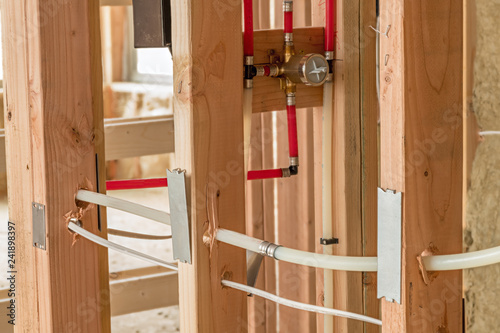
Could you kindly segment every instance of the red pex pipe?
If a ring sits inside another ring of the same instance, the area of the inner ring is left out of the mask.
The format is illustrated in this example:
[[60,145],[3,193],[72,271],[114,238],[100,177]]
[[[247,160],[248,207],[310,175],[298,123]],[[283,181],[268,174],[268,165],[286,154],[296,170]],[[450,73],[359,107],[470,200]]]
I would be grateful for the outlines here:
[[115,190],[122,190],[139,189],[150,188],[167,187],[168,185],[167,178],[157,178],[153,179],[144,179],[122,180],[112,180],[106,182],[106,189],[110,191]]
[[282,178],[283,176],[282,169],[273,169],[271,170],[267,170],[249,171],[248,174],[248,180],[256,180],[265,179],[278,178]]
[[326,0],[326,13],[325,36],[325,51],[329,52],[333,52],[335,49],[335,41],[337,36],[336,25],[336,16],[337,12],[336,5],[336,0]]
[[293,11],[285,11],[284,14],[284,33],[293,33]]
[[[157,178],[153,179],[143,179],[121,180],[111,180],[106,182],[106,190],[110,191],[119,190],[127,190],[142,189],[151,188],[168,187],[168,183],[167,178]],[[269,170],[248,171],[248,180],[254,180],[276,178],[282,178],[283,176],[282,169],[273,169]]]
[[253,24],[253,0],[244,0],[244,56],[254,56],[254,38],[253,33],[254,35]]
[[298,157],[298,142],[297,127],[296,110],[296,106],[294,105],[287,105],[287,117],[288,127],[289,149],[289,156],[292,157]]

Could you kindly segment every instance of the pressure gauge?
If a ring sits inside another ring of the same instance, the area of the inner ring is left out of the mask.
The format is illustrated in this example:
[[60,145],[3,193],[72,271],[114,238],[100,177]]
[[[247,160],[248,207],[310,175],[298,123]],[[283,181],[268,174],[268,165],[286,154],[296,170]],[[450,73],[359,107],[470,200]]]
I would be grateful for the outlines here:
[[314,86],[318,86],[323,84],[327,80],[329,69],[329,65],[325,57],[319,54],[308,54],[301,58],[299,69],[299,75],[303,83],[307,85]]
[[329,65],[325,57],[320,54],[309,54],[305,55],[293,55],[288,62],[283,65],[283,74],[291,81],[297,84],[302,83],[311,86],[320,86],[327,80],[329,72]]

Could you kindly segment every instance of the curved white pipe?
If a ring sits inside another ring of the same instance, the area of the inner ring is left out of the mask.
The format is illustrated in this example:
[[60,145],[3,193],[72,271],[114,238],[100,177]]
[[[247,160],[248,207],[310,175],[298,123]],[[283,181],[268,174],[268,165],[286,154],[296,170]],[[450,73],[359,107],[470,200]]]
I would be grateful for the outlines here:
[[231,281],[225,280],[220,281],[224,286],[236,289],[250,294],[259,296],[279,304],[289,307],[311,312],[353,319],[382,326],[382,322],[381,320],[358,314],[319,306],[302,303],[286,299],[259,289],[255,288]]
[[[274,253],[275,259],[297,264],[313,267],[336,270],[351,271],[361,271],[370,272],[377,271],[377,257],[357,257],[337,256],[313,253],[309,252],[296,250],[283,247],[278,247]],[[255,252],[260,253],[260,245],[263,241],[241,234],[223,229],[217,229],[216,239],[222,242],[238,247]]]
[[[373,272],[377,271],[377,257],[359,257],[337,256],[307,252],[282,247],[278,247],[274,253],[276,259],[293,263],[314,267],[335,270]],[[467,269],[500,263],[500,246],[480,251],[458,254],[429,256],[422,258],[427,271],[441,271]],[[166,224],[170,224],[170,214],[127,201],[84,190],[80,190],[76,196],[77,200],[88,202],[121,210],[156,221]],[[235,232],[219,228],[216,235],[216,240],[255,252],[260,252],[260,245],[263,241]],[[86,230],[79,228],[84,232]]]
[[172,263],[164,261],[159,259],[139,252],[109,241],[94,234],[86,230],[72,222],[68,223],[68,229],[97,244],[108,248],[149,262],[154,264],[168,268],[174,270],[178,270],[178,267]]
[[[377,272],[377,257],[360,257],[338,256],[314,253],[292,249],[280,246],[274,252],[274,259],[307,266],[332,270],[372,272]],[[500,246],[489,249],[467,253],[448,255],[425,256],[423,260],[426,270],[431,271],[441,271],[467,269],[500,263]],[[218,229],[216,239],[222,242],[258,253],[261,253],[260,246],[263,241],[248,236],[224,229]]]
[[216,236],[216,239],[221,242],[245,249],[253,252],[260,253],[260,245],[263,241],[254,238],[246,235],[224,229],[218,229]]
[[427,256],[423,258],[424,265],[427,271],[438,271],[457,270],[473,268],[485,266],[500,263],[500,246],[492,248],[478,251],[459,254]]
[[170,225],[170,215],[165,212],[147,207],[128,201],[105,195],[85,190],[79,190],[76,196],[77,200],[120,210],[165,224]]

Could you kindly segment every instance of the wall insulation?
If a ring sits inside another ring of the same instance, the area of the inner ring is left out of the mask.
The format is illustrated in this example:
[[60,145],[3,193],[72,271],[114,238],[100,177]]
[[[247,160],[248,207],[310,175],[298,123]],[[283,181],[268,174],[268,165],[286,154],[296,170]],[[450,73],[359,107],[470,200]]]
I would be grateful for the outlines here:
[[[500,245],[500,135],[485,137],[477,150],[472,169],[470,189],[468,193],[466,217],[467,226],[464,235],[465,251],[474,251]],[[498,25],[500,18],[500,0],[476,0],[477,12],[477,46],[474,73],[474,88],[473,105],[480,128],[484,131],[500,131],[500,29]],[[500,325],[499,307],[500,285],[498,278],[500,274],[500,264],[466,271],[465,275],[467,329],[468,333],[497,332]]]

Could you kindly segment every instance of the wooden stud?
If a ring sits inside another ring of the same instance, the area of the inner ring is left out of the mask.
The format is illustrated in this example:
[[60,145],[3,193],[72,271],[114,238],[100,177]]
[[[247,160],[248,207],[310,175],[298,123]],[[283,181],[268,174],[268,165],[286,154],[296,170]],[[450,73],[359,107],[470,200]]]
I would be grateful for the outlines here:
[[417,2],[394,0],[382,0],[381,5],[381,17],[380,26],[383,31],[390,25],[389,37],[381,37],[381,69],[381,188],[403,192],[403,212],[402,305],[382,301],[383,332],[462,332],[462,271],[434,272],[422,272],[419,268],[418,256],[428,253],[450,254],[462,252],[462,214],[463,138],[462,111],[463,37],[462,33],[463,1],[440,2],[425,0]]
[[127,17],[127,8],[122,6],[105,6],[101,7],[102,25],[101,33],[102,37],[103,60],[104,74],[104,81],[106,85],[116,82],[123,81],[123,65],[125,41],[125,24]]
[[[107,252],[96,245],[81,239],[76,239],[67,229],[67,214],[83,213],[82,222],[87,230],[105,236],[106,226],[105,215],[101,210],[100,229],[96,206],[79,206],[84,209],[80,213],[73,197],[80,186],[97,190],[96,154],[102,154],[104,147],[102,124],[102,73],[100,69],[100,54],[98,0],[83,2],[74,1],[53,3],[45,0],[27,2],[7,1],[2,2],[2,31],[5,68],[5,99],[6,147],[10,220],[16,223],[17,314],[15,330],[31,332],[61,332],[78,330],[88,332],[110,332]],[[34,249],[32,241],[32,201],[45,205],[47,240],[46,250]]]
[[[315,253],[323,253],[323,246],[319,241],[323,236],[323,223],[322,212],[323,196],[322,189],[323,185],[322,176],[322,154],[323,134],[322,130],[323,120],[323,111],[322,107],[314,107],[313,112],[314,161],[314,194],[315,198],[314,202],[315,216]],[[325,27],[325,2],[322,0],[311,0],[311,18],[312,26],[321,27]],[[316,305],[320,306],[324,306],[324,269],[316,269]],[[324,333],[324,314],[316,314],[316,331]]]
[[[334,63],[334,112],[332,128],[333,132],[333,192],[332,199],[333,211],[332,228],[334,237],[339,238],[339,245],[333,245],[333,255],[341,255],[358,256],[362,255],[362,246],[361,159],[360,72],[360,58],[359,31],[360,1],[340,0],[337,8],[338,46]],[[333,275],[334,283],[334,308],[359,313],[363,313],[362,284],[362,273],[334,271]],[[358,321],[349,320],[344,318],[334,318],[334,331],[353,332],[361,332],[364,325]]]
[[[278,219],[278,241],[281,245],[306,251],[314,252],[315,248],[314,210],[313,137],[312,109],[298,109],[297,114],[297,122],[300,166],[298,175],[290,178],[277,179]],[[278,262],[279,272],[279,296],[310,304],[315,303],[315,269],[284,262]],[[279,325],[280,331],[289,332],[316,332],[316,314],[283,306],[279,306]],[[277,161],[279,167],[287,167],[289,163],[287,125],[287,116],[285,111],[277,112]],[[306,19],[308,12],[304,1],[294,3],[294,41],[296,32],[301,28],[305,28],[310,21]],[[315,52],[322,53],[324,38],[318,38],[321,42]],[[308,54],[311,46],[303,46]],[[285,102],[285,94],[281,92],[281,99]],[[296,50],[300,50],[301,46],[296,44]],[[283,34],[281,30],[281,41],[283,44]],[[281,11],[276,15],[283,15]],[[301,97],[297,96],[297,102]],[[323,32],[321,28],[316,29]]]
[[[266,241],[277,243],[276,226],[277,223],[275,214],[276,204],[276,180],[264,180],[263,185],[264,231]],[[275,159],[274,133],[276,133],[275,124],[275,112],[261,115],[262,131],[262,157],[263,169],[269,169],[277,167]],[[275,260],[271,258],[264,258],[265,276],[265,290],[276,295],[278,291],[277,286],[277,264]],[[278,305],[271,301],[266,301],[266,328],[268,333],[276,332],[278,325]],[[274,28],[271,16],[271,7],[274,3],[270,0],[259,0],[262,2],[261,7],[261,29]]]
[[[269,221],[265,218],[269,215],[265,210],[265,205],[268,209],[270,207],[264,203],[264,183],[269,181],[252,181],[247,183],[247,234],[258,239],[266,239],[266,224],[273,224],[273,220]],[[263,169],[263,161],[264,157],[263,150],[265,145],[270,143],[263,141],[263,132],[267,131],[262,120],[263,114],[257,113],[252,115],[252,127],[249,160],[249,170],[258,170]],[[268,314],[270,307],[275,305],[268,301],[259,297],[250,297],[248,300],[248,331],[252,333],[264,333],[268,331]],[[269,1],[254,1],[254,29],[258,30],[269,21],[268,10],[266,15],[265,8],[269,9]],[[257,288],[266,290],[266,272],[271,271],[275,264],[268,259],[263,261],[256,284]]]
[[[360,69],[359,73],[361,118],[361,199],[363,256],[377,256],[377,190],[379,178],[378,157],[378,130],[379,108],[377,89],[377,70],[376,66],[377,36],[370,26],[377,27],[376,6],[376,1],[360,1]],[[365,315],[375,318],[380,318],[380,302],[377,298],[377,273],[363,273],[363,310]],[[364,333],[378,333],[380,329],[377,325],[364,323]]]
[[[262,169],[269,169],[277,167],[274,160],[275,148],[273,144],[275,131],[273,120],[276,114],[269,112],[259,114],[261,126],[260,141],[260,145],[258,145],[262,155]],[[275,216],[275,192],[276,180],[262,180],[263,222],[264,239],[270,242],[276,242],[275,225],[276,221]],[[277,294],[276,275],[276,271],[277,265],[275,260],[270,258],[264,258],[263,270],[260,274],[264,275],[265,290],[271,293]],[[277,331],[278,307],[273,301],[265,300],[265,332],[271,333]],[[270,0],[259,0],[260,4],[259,14],[260,18],[260,29],[270,29],[272,26],[270,10],[272,3]],[[251,148],[256,149],[256,147]]]
[[214,0],[180,0],[172,2],[174,77],[174,116],[177,166],[187,170],[189,191],[187,203],[190,207],[192,264],[179,264],[180,314],[181,332],[241,332],[247,330],[247,295],[241,292],[222,287],[220,279],[228,279],[242,283],[246,283],[246,251],[214,241],[214,230],[219,227],[245,234],[245,181],[243,157],[243,118],[241,113],[243,89],[242,70],[243,66],[241,2],[222,2]]
[[[100,16],[100,7],[97,0],[91,0],[89,3],[89,12],[88,19],[90,50],[90,78],[92,101],[92,110],[95,141],[94,147],[95,151],[96,185],[95,191],[106,195],[106,188],[105,184],[106,180],[106,144],[104,122],[104,104],[103,87],[102,83],[103,79],[101,30],[100,25],[101,21]],[[98,261],[99,269],[100,299],[95,302],[103,304],[100,314],[104,331],[109,331],[111,326],[110,298],[109,289],[109,277],[108,248],[98,247],[99,254]],[[107,212],[106,207],[98,207],[97,210],[98,217],[96,234],[107,240]]]
[[[258,239],[265,239],[264,220],[263,181],[248,181],[247,186],[247,234]],[[252,118],[252,123],[251,146],[249,157],[249,170],[258,170],[263,169],[262,156],[262,144],[261,139],[262,131],[261,114],[254,114]],[[249,297],[248,328],[249,332],[266,332],[266,300],[259,297]],[[266,263],[264,261],[257,280],[256,287],[260,289],[265,289],[265,275]]]

